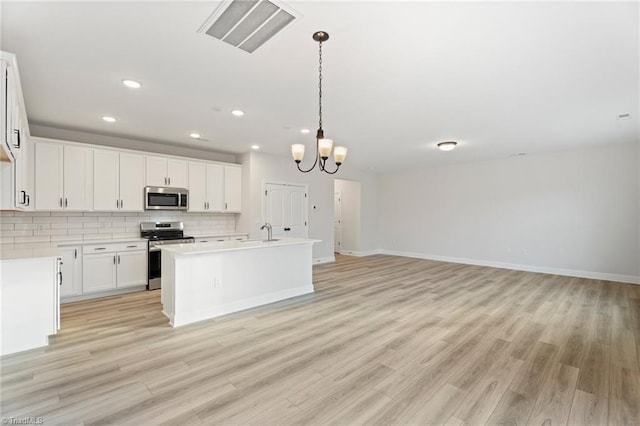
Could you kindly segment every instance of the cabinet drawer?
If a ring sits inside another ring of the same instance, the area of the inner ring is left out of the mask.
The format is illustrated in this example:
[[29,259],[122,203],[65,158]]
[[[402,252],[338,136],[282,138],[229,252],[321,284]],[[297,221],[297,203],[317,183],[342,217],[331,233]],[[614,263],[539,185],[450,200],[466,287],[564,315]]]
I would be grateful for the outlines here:
[[101,253],[106,253],[127,251],[138,250],[147,250],[147,241],[139,241],[141,242],[117,243],[83,245],[83,252],[85,255]]
[[209,237],[197,238],[195,239],[195,243],[199,243],[216,242],[227,241],[230,239],[227,237],[217,237],[213,236],[215,237]]

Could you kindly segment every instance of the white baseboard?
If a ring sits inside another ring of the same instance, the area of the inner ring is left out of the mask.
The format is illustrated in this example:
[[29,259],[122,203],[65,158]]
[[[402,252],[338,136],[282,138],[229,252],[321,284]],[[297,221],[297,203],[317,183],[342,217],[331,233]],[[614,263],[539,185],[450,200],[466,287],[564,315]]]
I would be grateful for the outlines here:
[[134,292],[147,291],[146,285],[141,285],[143,286],[138,286],[113,290],[104,291],[70,296],[61,297],[60,302],[61,304],[79,301],[112,296],[128,293]]
[[313,264],[319,264],[335,262],[335,256],[330,256],[328,257],[314,258],[313,260]]
[[439,261],[481,266],[485,266],[506,269],[558,275],[593,279],[611,281],[634,284],[640,284],[640,276],[634,276],[586,271],[528,265],[516,264],[473,259],[451,257],[427,254],[380,249],[380,253],[390,255]]
[[379,254],[382,252],[378,249],[374,250],[364,251],[358,251],[342,250],[341,249],[340,254],[358,257],[364,257]]

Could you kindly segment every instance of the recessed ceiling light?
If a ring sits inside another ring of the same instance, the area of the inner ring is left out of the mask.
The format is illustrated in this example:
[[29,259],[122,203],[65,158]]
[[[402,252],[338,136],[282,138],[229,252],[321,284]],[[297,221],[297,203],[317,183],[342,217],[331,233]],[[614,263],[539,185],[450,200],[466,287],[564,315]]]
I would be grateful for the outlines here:
[[458,142],[452,141],[444,141],[446,142],[441,142],[437,144],[438,148],[443,151],[450,151],[454,149],[456,147],[457,143]]
[[102,116],[102,119],[106,122],[111,123],[116,122],[116,119],[114,117],[110,116]]
[[195,133],[195,132],[188,135],[192,138],[197,139],[201,138],[201,135],[199,133]]
[[307,134],[310,133],[310,129],[304,128],[299,131],[303,134]]
[[239,117],[243,116],[244,114],[244,112],[240,110],[233,110],[232,113],[234,116]]
[[251,145],[251,149],[255,150],[259,150],[260,148],[260,146],[255,144],[253,145]]
[[137,81],[133,80],[126,79],[122,80],[122,82],[124,85],[130,88],[137,89],[141,87],[141,83]]

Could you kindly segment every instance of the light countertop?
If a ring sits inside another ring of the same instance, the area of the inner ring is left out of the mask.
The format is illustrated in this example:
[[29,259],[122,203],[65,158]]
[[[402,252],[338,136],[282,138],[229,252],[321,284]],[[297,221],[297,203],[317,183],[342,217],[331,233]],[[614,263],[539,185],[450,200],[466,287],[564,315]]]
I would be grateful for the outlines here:
[[321,242],[321,240],[297,238],[286,238],[267,242],[262,240],[245,240],[241,241],[233,240],[228,241],[212,242],[193,244],[174,244],[159,247],[164,251],[168,251],[174,254],[179,255],[213,253],[217,253],[229,251],[256,249],[268,248],[281,246],[305,244],[311,244]]
[[10,260],[60,256],[60,247],[96,244],[123,243],[147,241],[145,238],[137,238],[111,239],[81,240],[28,243],[0,244],[0,260]]

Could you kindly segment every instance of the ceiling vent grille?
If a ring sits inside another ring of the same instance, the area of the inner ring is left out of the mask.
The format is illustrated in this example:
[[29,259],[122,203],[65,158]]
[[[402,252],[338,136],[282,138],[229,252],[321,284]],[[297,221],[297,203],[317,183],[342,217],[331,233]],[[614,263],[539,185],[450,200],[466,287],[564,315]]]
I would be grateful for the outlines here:
[[245,51],[251,53],[273,37],[298,17],[291,9],[287,10],[279,3],[267,0],[233,0],[223,2],[202,26],[199,31],[217,39],[221,40]]

